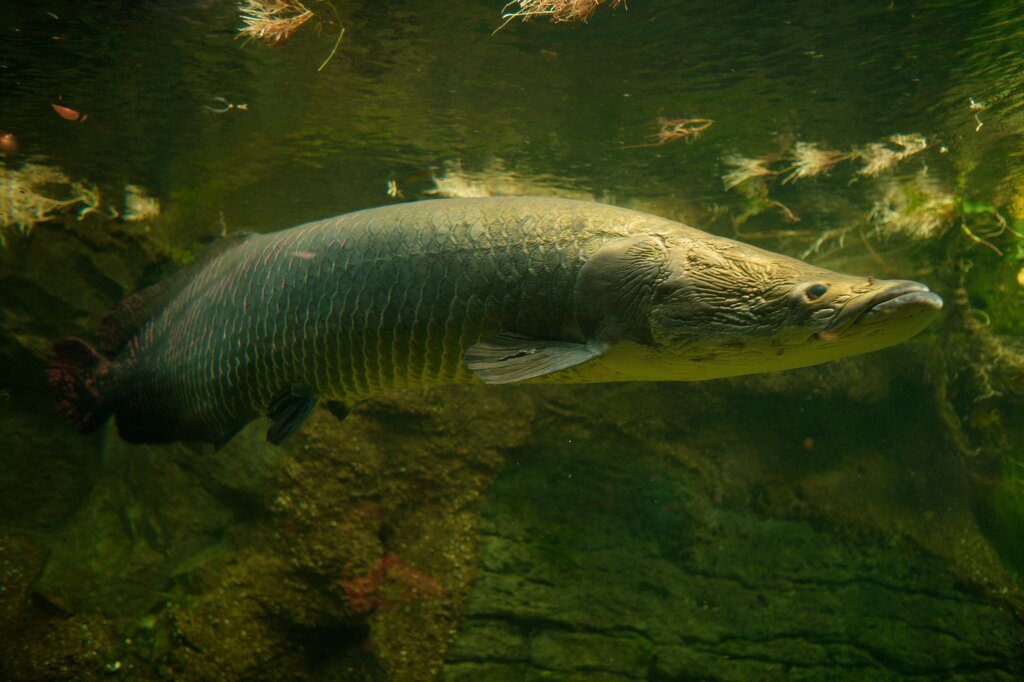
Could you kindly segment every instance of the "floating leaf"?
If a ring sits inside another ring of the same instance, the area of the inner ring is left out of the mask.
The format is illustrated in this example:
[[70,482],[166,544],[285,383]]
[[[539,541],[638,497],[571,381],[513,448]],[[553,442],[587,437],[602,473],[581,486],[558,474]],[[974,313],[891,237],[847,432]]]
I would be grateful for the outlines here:
[[74,109],[54,103],[51,104],[54,111],[63,119],[71,121],[82,121],[86,120],[87,116]]

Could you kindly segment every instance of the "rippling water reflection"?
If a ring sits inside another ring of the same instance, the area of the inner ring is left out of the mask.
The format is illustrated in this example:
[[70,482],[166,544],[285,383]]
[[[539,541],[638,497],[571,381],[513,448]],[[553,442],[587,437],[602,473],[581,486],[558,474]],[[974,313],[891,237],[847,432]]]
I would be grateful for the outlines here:
[[[345,209],[383,202],[386,180],[397,178],[413,197],[428,186],[424,172],[456,158],[472,169],[502,158],[515,168],[567,178],[567,184],[614,196],[680,196],[707,204],[723,201],[720,158],[726,153],[766,154],[795,138],[837,147],[861,145],[897,132],[918,132],[1000,169],[984,179],[995,184],[1008,171],[995,150],[1007,142],[1019,144],[1021,13],[1009,2],[993,8],[959,3],[860,3],[826,7],[817,3],[646,3],[597,15],[589,25],[510,24],[494,35],[501,9],[486,1],[448,3],[340,3],[346,33],[338,53],[320,74],[316,70],[337,36],[334,20],[306,25],[286,44],[272,47],[236,39],[240,21],[231,2],[134,3],[18,5],[0,30],[1,126],[18,136],[21,157],[42,157],[96,182],[137,181],[178,203],[189,222],[211,224],[223,210],[231,223],[266,229]],[[629,150],[655,132],[658,117],[708,117],[716,122],[699,143]],[[51,103],[62,103],[90,116],[86,122],[74,125],[52,114]],[[980,132],[967,105],[969,96],[986,103]],[[226,102],[248,106],[218,114]]]

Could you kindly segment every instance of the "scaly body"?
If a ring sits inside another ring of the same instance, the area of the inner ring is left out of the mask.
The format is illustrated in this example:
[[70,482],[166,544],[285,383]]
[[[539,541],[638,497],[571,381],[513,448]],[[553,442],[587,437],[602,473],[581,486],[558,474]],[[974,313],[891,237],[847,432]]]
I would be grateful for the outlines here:
[[[268,437],[278,442],[293,431],[319,398],[351,402],[400,388],[461,382],[691,380],[802,366],[891,344],[917,331],[941,302],[922,285],[847,277],[650,215],[588,202],[524,197],[419,202],[357,212],[275,233],[247,237],[188,273],[182,282],[142,300],[146,314],[131,322],[102,357],[75,340],[60,343],[50,373],[62,410],[82,430],[93,428],[115,411],[121,434],[132,441],[199,440],[222,442],[258,414],[269,411],[276,424]],[[867,299],[894,285],[906,306],[890,304],[885,327],[891,329],[892,308],[914,309],[917,321],[865,343],[848,344],[849,326],[828,337],[848,300]],[[827,292],[808,299],[805,289],[821,282]],[[806,298],[807,315],[796,309],[795,296]],[[835,298],[830,308],[813,305]]]

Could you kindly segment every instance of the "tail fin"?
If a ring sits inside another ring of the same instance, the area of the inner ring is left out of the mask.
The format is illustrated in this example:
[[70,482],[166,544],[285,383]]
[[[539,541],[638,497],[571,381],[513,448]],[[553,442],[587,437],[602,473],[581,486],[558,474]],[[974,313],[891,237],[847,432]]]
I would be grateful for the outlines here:
[[76,338],[70,338],[57,342],[52,349],[52,356],[47,369],[50,387],[55,397],[56,409],[81,433],[93,432],[108,419],[116,407],[116,398],[108,394],[112,382],[108,380],[111,370],[111,362],[83,341]]

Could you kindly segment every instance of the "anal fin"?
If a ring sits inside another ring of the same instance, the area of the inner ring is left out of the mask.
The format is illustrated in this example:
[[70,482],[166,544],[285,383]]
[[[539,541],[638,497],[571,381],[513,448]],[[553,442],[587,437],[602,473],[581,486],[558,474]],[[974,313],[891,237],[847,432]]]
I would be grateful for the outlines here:
[[600,355],[603,350],[586,344],[560,341],[541,340],[512,333],[502,333],[471,346],[465,353],[464,365],[487,384],[515,383],[554,373],[583,363]]
[[310,415],[317,403],[316,395],[308,386],[297,384],[284,388],[273,397],[268,408],[268,416],[273,422],[267,433],[267,441],[275,445],[280,445],[292,435]]

